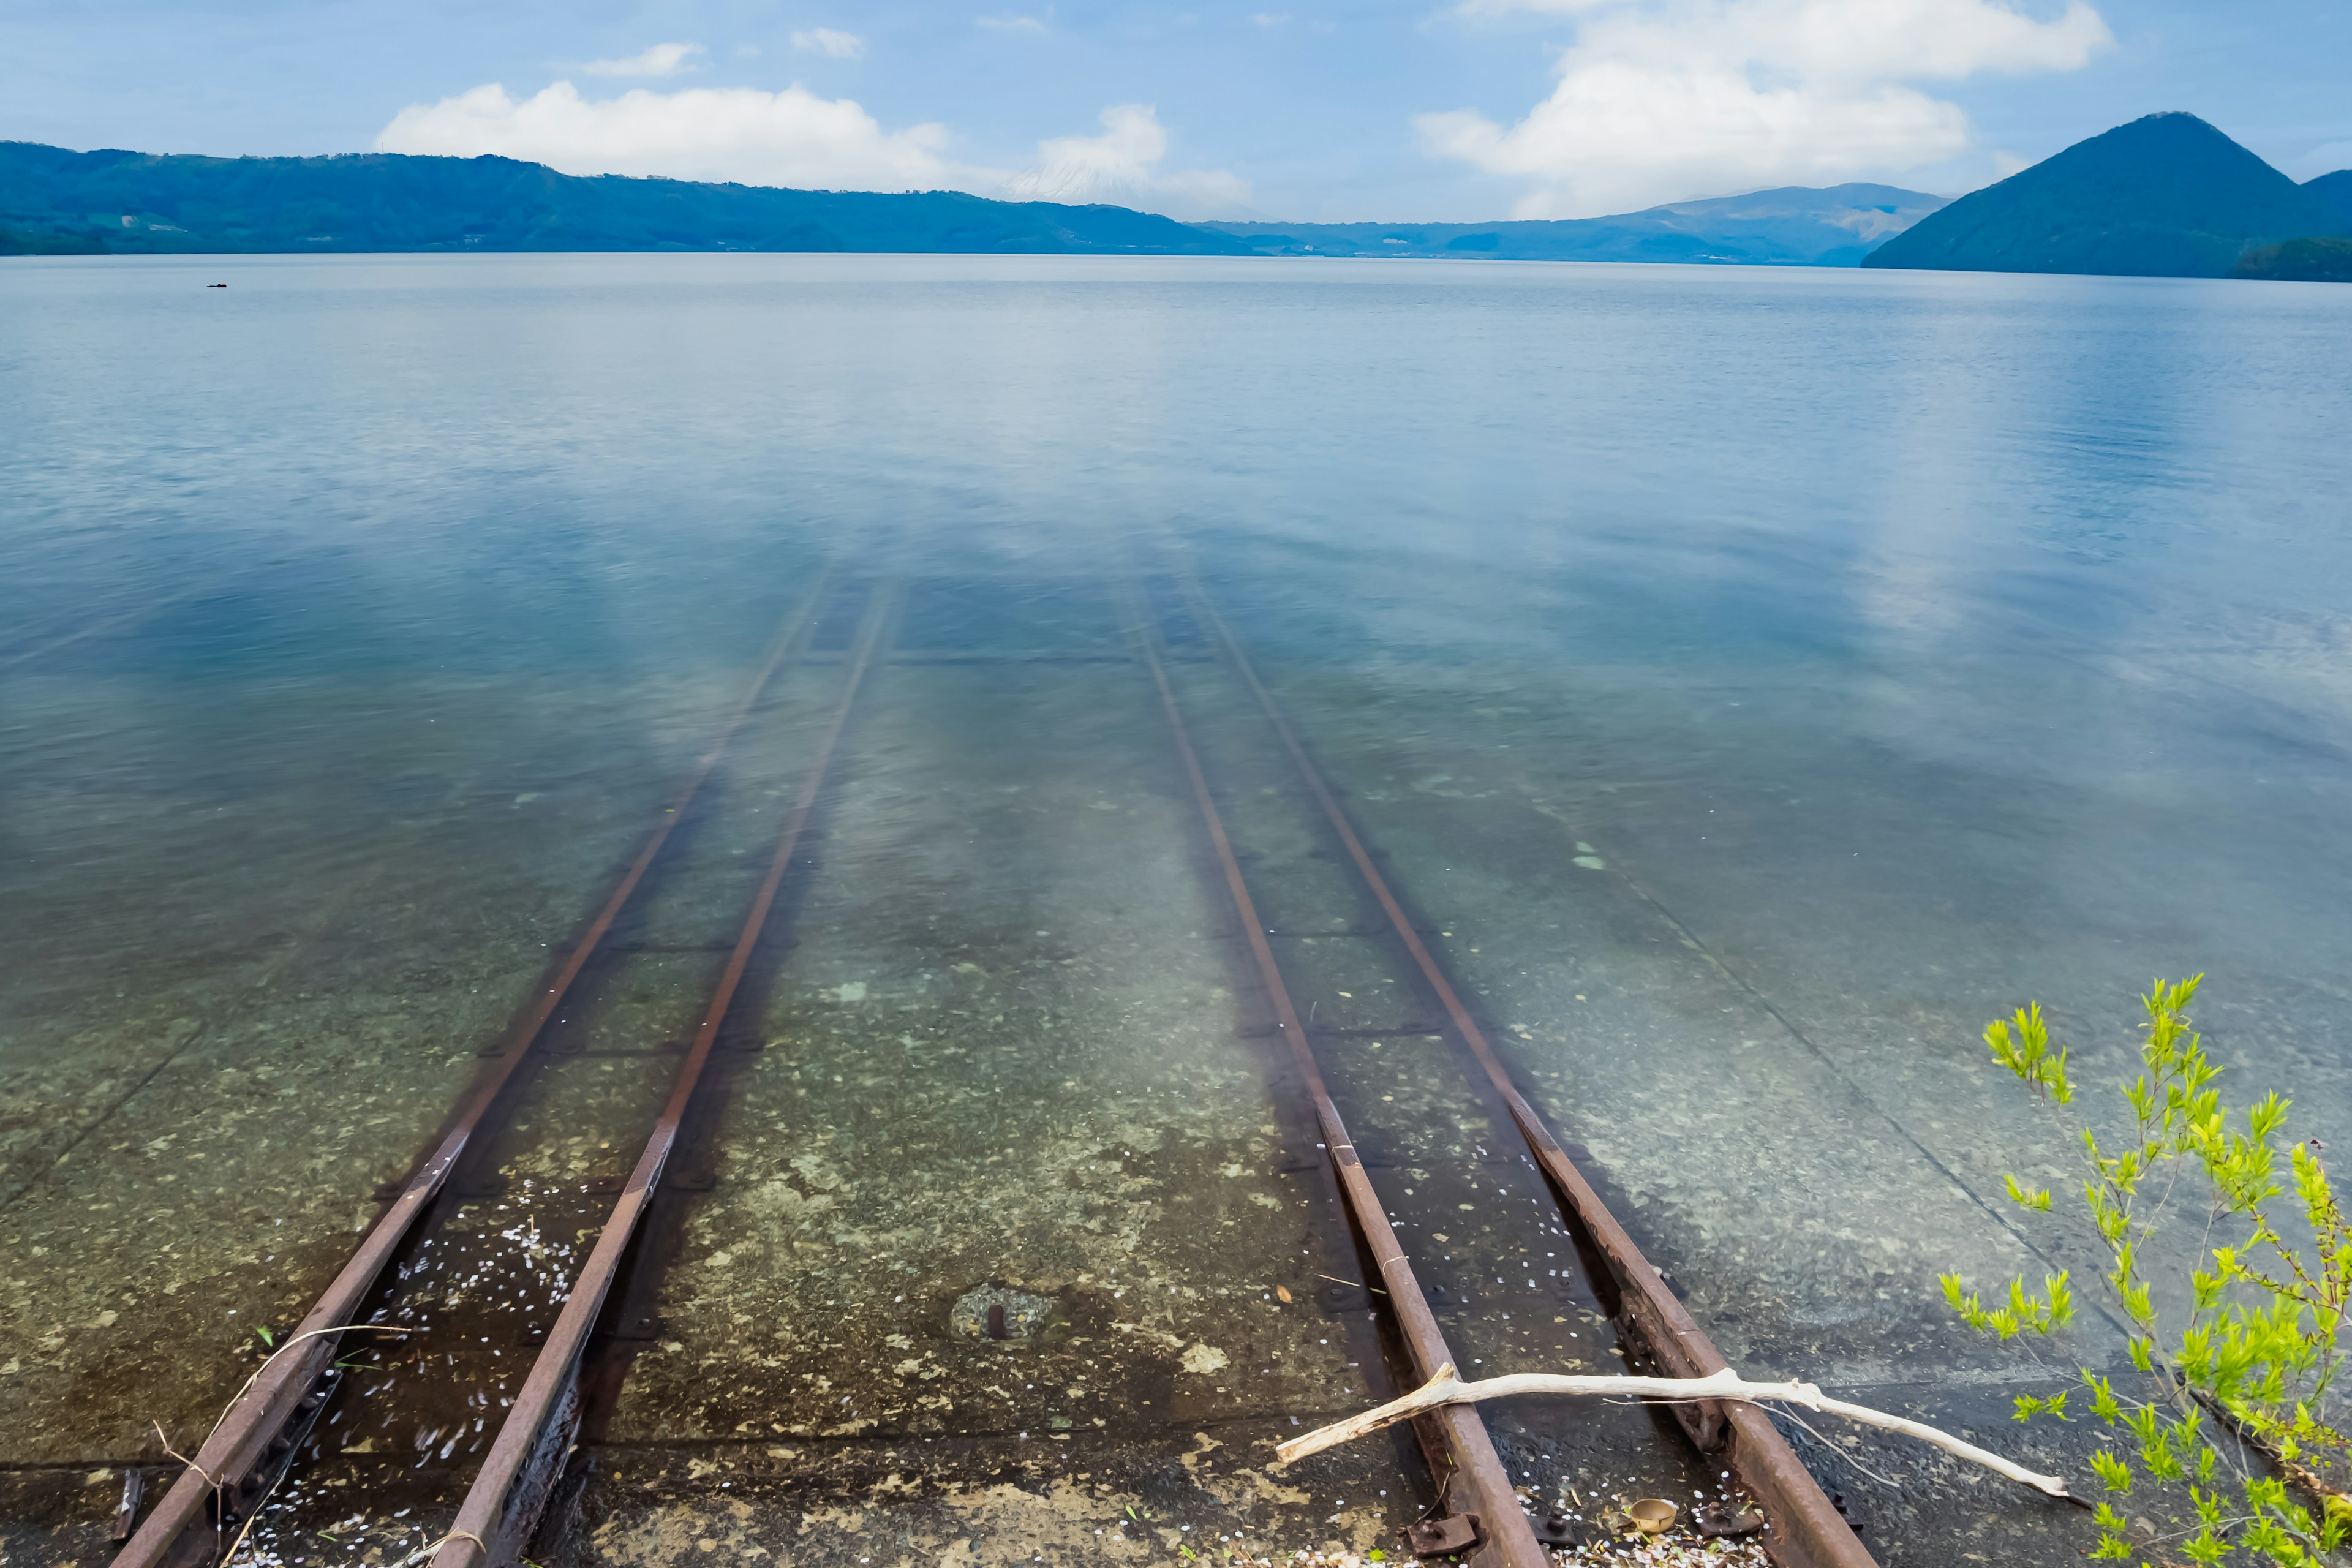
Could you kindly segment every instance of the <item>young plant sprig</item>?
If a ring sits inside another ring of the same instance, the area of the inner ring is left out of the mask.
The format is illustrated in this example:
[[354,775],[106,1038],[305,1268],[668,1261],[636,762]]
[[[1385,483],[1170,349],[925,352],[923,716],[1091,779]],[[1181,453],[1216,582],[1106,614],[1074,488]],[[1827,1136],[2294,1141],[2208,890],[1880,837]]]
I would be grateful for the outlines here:
[[[2129,1325],[2128,1350],[2147,1397],[2135,1398],[2086,1369],[2079,1376],[2093,1415],[2125,1439],[2090,1462],[2107,1492],[2126,1494],[2140,1480],[2186,1486],[2191,1511],[2173,1544],[2197,1564],[2265,1561],[2295,1568],[2317,1563],[2352,1533],[2352,1500],[2316,1473],[2352,1451],[2331,1401],[2352,1294],[2352,1235],[2312,1140],[2284,1149],[2293,1197],[2280,1181],[2278,1139],[2289,1105],[2273,1092],[2245,1110],[2243,1132],[2232,1131],[2214,1083],[2221,1069],[2209,1058],[2187,1013],[2203,976],[2155,982],[2147,996],[2141,1075],[2121,1089],[2131,1116],[2131,1134],[2112,1145],[2069,1114],[2075,1096],[2064,1049],[2053,1049],[2038,1004],[1989,1026],[1983,1036],[1994,1059],[2025,1084],[2082,1145],[2087,1170],[2081,1194],[2110,1261],[2104,1286]],[[2012,1280],[2005,1304],[1989,1308],[1952,1273],[1941,1280],[1949,1305],[1971,1328],[2003,1339],[2054,1333],[2074,1315],[2066,1273],[2056,1274],[2036,1293]],[[2189,1303],[2185,1321],[2159,1308],[2147,1268],[2152,1237],[2202,1192],[2204,1229],[2182,1290],[2164,1293]],[[2208,1412],[2219,1412],[2274,1460],[2279,1476],[2247,1469],[2236,1447],[2209,1438]],[[2095,1560],[2132,1558],[2123,1513],[2102,1500]],[[2016,1400],[2016,1419],[2066,1415],[2067,1392]],[[2050,1212],[2052,1194],[2007,1179],[2010,1199],[2030,1212]],[[2316,1506],[2291,1498],[2282,1475],[2298,1483]],[[2284,1212],[2296,1214],[2305,1235],[2284,1235]]]

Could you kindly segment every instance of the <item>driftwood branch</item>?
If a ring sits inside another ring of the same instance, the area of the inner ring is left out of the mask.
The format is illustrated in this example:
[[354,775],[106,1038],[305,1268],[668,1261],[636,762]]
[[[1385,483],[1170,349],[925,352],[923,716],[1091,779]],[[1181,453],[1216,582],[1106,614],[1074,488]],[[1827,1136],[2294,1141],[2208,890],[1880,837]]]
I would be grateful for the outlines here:
[[1728,1369],[1700,1379],[1642,1376],[1522,1373],[1463,1383],[1447,1363],[1422,1387],[1396,1400],[1305,1435],[1277,1447],[1277,1456],[1285,1464],[1352,1440],[1442,1405],[1531,1394],[1633,1397],[1668,1401],[1722,1400],[1794,1405],[1905,1435],[1932,1445],[2053,1498],[2072,1499],[2063,1479],[2030,1470],[1927,1425],[1825,1396],[1816,1385],[1800,1382],[1750,1383]]

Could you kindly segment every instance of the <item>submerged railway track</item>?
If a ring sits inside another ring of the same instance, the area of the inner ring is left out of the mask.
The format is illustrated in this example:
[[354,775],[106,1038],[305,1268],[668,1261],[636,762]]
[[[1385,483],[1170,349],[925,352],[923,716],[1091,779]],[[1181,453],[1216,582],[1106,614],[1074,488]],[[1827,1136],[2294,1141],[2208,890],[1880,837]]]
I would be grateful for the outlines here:
[[[893,579],[844,577],[815,584],[787,620],[748,691],[631,864],[342,1270],[132,1533],[115,1568],[183,1568],[233,1553],[270,1510],[295,1510],[314,1533],[370,1489],[429,1465],[464,1488],[426,1509],[433,1568],[506,1568],[558,1531],[586,1478],[583,1454],[654,1321],[650,1301],[694,1194],[709,1188],[730,1059],[761,1047],[752,1003],[793,944],[786,912],[813,868],[807,847],[860,697],[892,655],[902,593]],[[1118,637],[1076,658],[1129,664],[1166,726],[1172,783],[1197,818],[1202,870],[1234,921],[1223,941],[1303,1176],[1325,1184],[1317,1223],[1368,1270],[1336,1286],[1327,1309],[1365,1355],[1365,1388],[1380,1398],[1453,1361],[1466,1370],[1535,1370],[1560,1352],[1688,1377],[1719,1369],[1722,1359],[1518,1088],[1509,1066],[1251,663],[1244,642],[1186,570],[1162,565],[1109,590]],[[1727,1473],[1766,1516],[1765,1550],[1785,1568],[1860,1568],[1873,1561],[1767,1418],[1749,1405],[1668,1406],[1686,1454],[1668,1454],[1655,1411],[1448,1409],[1416,1425],[1423,1511],[1470,1562],[1520,1568],[1549,1562],[1538,1528],[1550,1491],[1536,1476],[1577,1433],[1643,1452],[1633,1468],[1678,1485]],[[665,947],[636,912],[644,890],[682,875],[711,782],[786,668],[829,679],[780,830],[729,942],[681,942],[671,949],[726,954],[690,1040],[670,1048],[639,1037],[614,993],[619,955]],[[541,1178],[514,1178],[515,1151],[561,1127],[568,1071],[637,1071],[636,1100],[660,1104],[641,1141]],[[1381,1109],[1404,1084],[1476,1153],[1468,1169],[1449,1169],[1445,1139]],[[1286,847],[1302,877],[1275,878],[1253,840]],[[362,1420],[389,1436],[347,1441]],[[906,648],[909,663],[961,656]],[[814,650],[827,626],[845,646]],[[604,1023],[585,1021],[600,986]]]

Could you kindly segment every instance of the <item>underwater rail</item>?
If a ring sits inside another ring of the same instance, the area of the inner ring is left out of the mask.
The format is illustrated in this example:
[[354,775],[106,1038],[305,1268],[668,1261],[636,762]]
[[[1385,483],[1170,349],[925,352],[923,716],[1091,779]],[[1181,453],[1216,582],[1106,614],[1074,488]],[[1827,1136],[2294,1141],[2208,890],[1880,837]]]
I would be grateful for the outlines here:
[[[1699,1378],[1725,1370],[1728,1364],[1574,1163],[1516,1084],[1300,741],[1257,674],[1234,630],[1214,606],[1188,566],[1174,573],[1184,608],[1213,633],[1228,664],[1257,701],[1273,732],[1371,897],[1503,1106],[1546,1180],[1567,1228],[1601,1259],[1614,1290],[1613,1316],[1621,1331],[1667,1377]],[[1311,1042],[1295,1012],[1194,752],[1152,628],[1138,615],[1132,631],[1155,681],[1218,861],[1276,1011],[1279,1031],[1297,1058],[1349,1205],[1386,1279],[1412,1360],[1424,1379],[1453,1360],[1314,1064]],[[1766,1414],[1748,1403],[1697,1401],[1667,1405],[1694,1449],[1724,1461],[1765,1514],[1765,1551],[1780,1568],[1873,1568],[1874,1561]],[[1544,1562],[1537,1542],[1481,1425],[1452,1423],[1445,1435],[1478,1497],[1500,1563]],[[1466,1413],[1449,1405],[1449,1419]]]
[[338,1375],[333,1365],[342,1333],[372,1328],[356,1319],[470,1148],[479,1146],[513,1110],[525,1067],[543,1058],[536,1049],[555,1017],[779,672],[802,654],[831,588],[835,570],[828,564],[784,619],[760,668],[684,784],[671,795],[642,847],[572,948],[505,1038],[491,1065],[477,1078],[436,1144],[372,1225],[326,1291],[236,1396],[182,1473],[114,1558],[113,1568],[167,1568],[217,1561],[259,1509],[294,1457],[300,1436],[321,1412]]
[[[1276,1026],[1294,1060],[1353,1225],[1365,1239],[1396,1314],[1396,1322],[1416,1367],[1424,1380],[1455,1361],[1322,1079],[1212,795],[1160,652],[1158,637],[1138,618],[1132,634],[1155,684],[1195,803],[1265,988],[1276,1014]],[[1429,1422],[1414,1424],[1438,1477],[1454,1468],[1466,1476],[1494,1561],[1507,1568],[1544,1568],[1550,1559],[1533,1531],[1480,1415],[1472,1408],[1450,1405]]]
[[894,605],[894,589],[882,585],[873,591],[835,706],[777,843],[777,847],[667,1103],[587,1262],[580,1273],[433,1562],[434,1568],[467,1568],[512,1559],[539,1522],[540,1510],[567,1456],[578,1408],[577,1382],[582,1355],[655,1188],[658,1186],[721,1028],[725,1024],[824,784],[833,757]]

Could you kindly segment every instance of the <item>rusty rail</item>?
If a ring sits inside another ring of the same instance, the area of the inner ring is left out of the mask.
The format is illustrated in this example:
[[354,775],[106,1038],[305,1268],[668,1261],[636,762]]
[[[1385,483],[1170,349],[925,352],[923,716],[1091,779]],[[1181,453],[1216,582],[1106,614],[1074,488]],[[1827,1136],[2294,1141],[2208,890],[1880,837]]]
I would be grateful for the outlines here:
[[824,602],[834,573],[828,564],[782,625],[763,664],[685,784],[673,795],[639,852],[553,978],[510,1031],[499,1055],[460,1102],[447,1129],[389,1207],[380,1214],[338,1275],[264,1368],[232,1402],[193,1459],[112,1562],[112,1568],[159,1568],[173,1558],[183,1536],[200,1525],[210,1503],[215,1552],[225,1518],[217,1501],[238,1487],[266,1454],[328,1366],[346,1328],[511,1081],[780,668],[799,647]]
[[569,1443],[568,1425],[576,1407],[576,1373],[591,1331],[677,1141],[681,1126],[825,782],[831,762],[893,606],[894,591],[877,587],[855,645],[844,686],[730,958],[660,1116],[500,1428],[449,1530],[432,1559],[432,1568],[463,1568],[512,1563],[527,1539],[551,1474],[549,1468]]
[[[1391,1301],[1402,1336],[1423,1379],[1455,1362],[1328,1090],[1277,965],[1208,785],[1149,624],[1138,616],[1132,631],[1157,689],[1193,797],[1284,1038],[1305,1087],[1350,1217],[1368,1245]],[[1454,1464],[1471,1484],[1493,1560],[1507,1568],[1548,1568],[1549,1555],[1538,1541],[1481,1418],[1469,1405],[1445,1406],[1435,1424],[1443,1433]]]
[[[1564,1219],[1601,1254],[1618,1289],[1622,1328],[1673,1377],[1699,1377],[1725,1369],[1728,1364],[1601,1199],[1522,1094],[1380,872],[1343,809],[1254,669],[1234,632],[1188,571],[1181,578],[1188,605],[1215,633],[1229,659],[1257,700],[1297,771],[1461,1039],[1485,1073],[1561,1203]],[[1669,1405],[1697,1448],[1724,1453],[1737,1479],[1765,1507],[1767,1552],[1781,1568],[1874,1568],[1874,1561],[1766,1415],[1743,1402]]]

